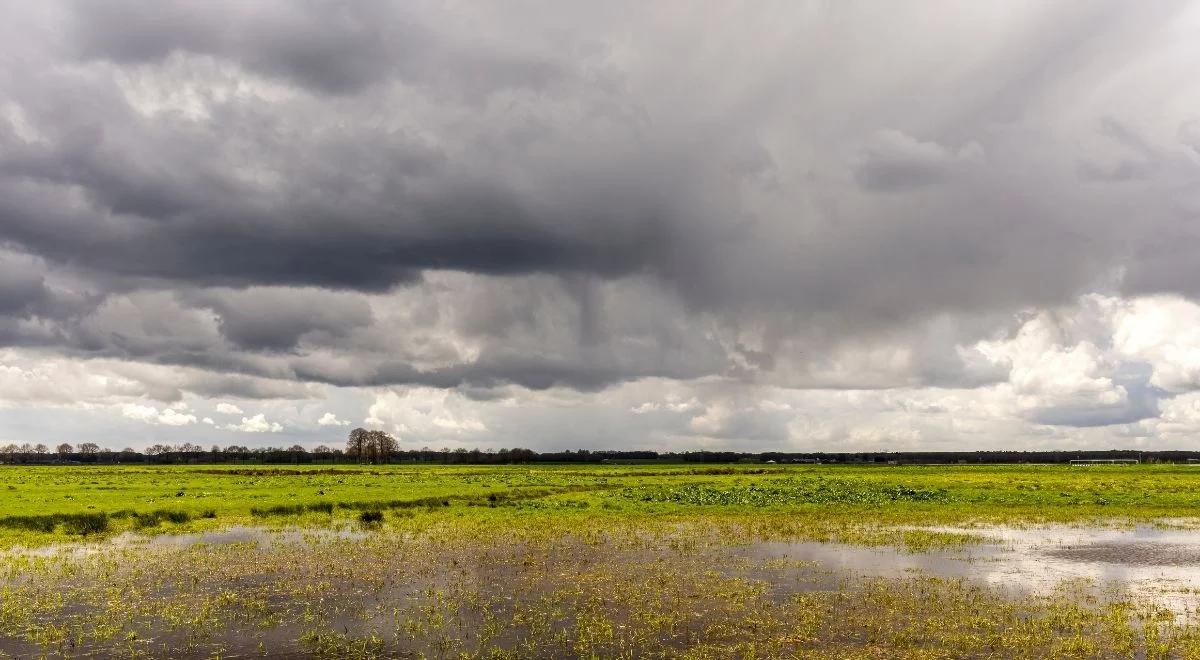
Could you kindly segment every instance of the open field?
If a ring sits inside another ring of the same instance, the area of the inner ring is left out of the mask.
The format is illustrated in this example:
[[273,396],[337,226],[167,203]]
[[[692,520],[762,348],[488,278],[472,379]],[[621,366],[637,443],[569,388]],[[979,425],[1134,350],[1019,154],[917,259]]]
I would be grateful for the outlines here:
[[239,656],[268,652],[411,657],[961,657],[966,656],[1197,657],[1200,640],[1192,614],[1199,591],[1200,468],[1184,466],[951,466],[627,465],[463,467],[405,466],[222,466],[0,467],[0,543],[5,547],[0,650],[15,655]]

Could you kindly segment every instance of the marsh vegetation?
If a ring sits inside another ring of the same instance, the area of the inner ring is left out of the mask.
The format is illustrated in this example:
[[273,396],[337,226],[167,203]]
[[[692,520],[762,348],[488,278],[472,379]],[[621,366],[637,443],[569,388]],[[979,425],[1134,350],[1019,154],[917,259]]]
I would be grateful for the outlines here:
[[0,467],[0,528],[4,547],[0,619],[0,651],[19,656],[235,657],[264,652],[366,657],[513,658],[544,657],[1198,657],[1200,638],[1193,615],[1200,590],[1200,557],[1187,551],[1197,540],[1198,470],[1184,466],[1070,467],[583,466],[431,467],[382,465],[354,468],[112,467]]

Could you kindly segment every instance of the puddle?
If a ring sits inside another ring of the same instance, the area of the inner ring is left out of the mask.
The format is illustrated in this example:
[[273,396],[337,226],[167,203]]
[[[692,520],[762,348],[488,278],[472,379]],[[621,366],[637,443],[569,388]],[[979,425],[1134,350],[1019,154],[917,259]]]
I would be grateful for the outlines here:
[[746,558],[761,561],[776,559],[811,561],[831,570],[866,577],[906,577],[916,573],[954,579],[962,578],[997,588],[1014,595],[1047,595],[1067,584],[1082,585],[1167,609],[1186,620],[1200,612],[1200,530],[1162,528],[1145,525],[1127,528],[1067,527],[1012,528],[1002,527],[961,528],[939,527],[927,530],[978,535],[982,543],[953,549],[914,553],[892,548],[873,548],[830,543],[800,542],[766,542],[747,547]]

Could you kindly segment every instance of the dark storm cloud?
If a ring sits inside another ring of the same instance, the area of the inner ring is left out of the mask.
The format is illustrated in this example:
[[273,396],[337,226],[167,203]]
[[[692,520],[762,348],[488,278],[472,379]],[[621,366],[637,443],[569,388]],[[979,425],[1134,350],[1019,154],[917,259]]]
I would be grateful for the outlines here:
[[335,341],[354,328],[370,325],[373,321],[370,306],[358,297],[319,290],[260,289],[218,293],[199,296],[198,304],[212,309],[218,316],[220,329],[224,337],[241,348],[251,350],[291,350],[304,335],[315,332],[325,333]]
[[32,313],[46,302],[51,293],[46,288],[42,269],[34,260],[0,252],[0,315],[24,315]]
[[275,0],[250,4],[239,2],[163,2],[150,12],[142,2],[72,2],[68,36],[78,57],[107,59],[122,63],[158,62],[178,51],[229,59],[257,73],[293,82],[320,94],[351,94],[395,76],[408,82],[432,85],[440,90],[477,95],[504,88],[538,88],[551,83],[559,72],[551,62],[510,51],[491,50],[481,44],[457,42],[453,35],[436,33],[424,25],[420,3],[405,5],[362,1],[340,2],[291,2]]
[[[66,2],[23,13],[0,33],[10,44],[0,79],[0,242],[86,289],[80,306],[61,305],[38,270],[20,268],[0,285],[0,314],[14,320],[0,336],[81,353],[266,378],[354,385],[418,384],[485,389],[506,383],[591,390],[632,378],[721,376],[799,386],[983,385],[1004,378],[995,365],[973,364],[956,350],[991,331],[985,323],[1026,307],[1061,305],[1121,270],[1127,291],[1195,291],[1195,117],[1154,114],[1137,100],[1171,92],[1133,74],[1110,82],[1115,61],[1140,63],[1181,7],[1167,2],[1150,11],[1112,2],[978,9],[970,5],[892,13],[853,3],[691,12],[664,7],[512,4],[497,8],[415,3],[333,2]],[[831,356],[892,342],[918,359],[855,379]],[[470,274],[437,290],[429,272]],[[399,299],[408,307],[392,316],[380,312]]]

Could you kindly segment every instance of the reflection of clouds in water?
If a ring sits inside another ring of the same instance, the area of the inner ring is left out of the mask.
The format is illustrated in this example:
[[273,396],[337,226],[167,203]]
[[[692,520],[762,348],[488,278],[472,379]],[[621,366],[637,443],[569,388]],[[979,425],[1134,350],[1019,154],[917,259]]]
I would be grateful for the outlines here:
[[1084,583],[1162,607],[1183,615],[1200,610],[1200,594],[1188,593],[1200,588],[1200,530],[1180,530],[1139,526],[1125,529],[1056,527],[1028,528],[926,528],[935,531],[977,534],[993,541],[956,550],[910,553],[890,548],[872,548],[831,543],[799,542],[771,542],[755,545],[750,553],[753,558],[785,557],[798,560],[817,561],[824,567],[870,577],[904,577],[916,571],[945,578],[966,578],[1010,593],[1046,595],[1068,583]]
[[765,542],[752,546],[749,556],[757,559],[780,558],[818,562],[825,568],[876,577],[903,577],[917,570],[945,577],[971,577],[971,563],[948,554],[938,553],[905,553],[886,547],[871,547],[847,545],[836,543],[804,542]]

